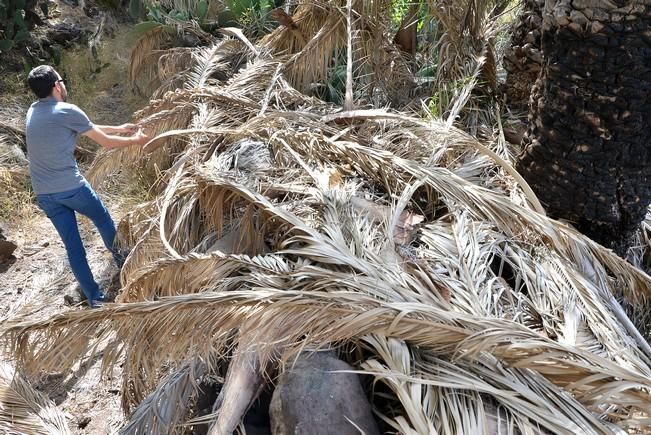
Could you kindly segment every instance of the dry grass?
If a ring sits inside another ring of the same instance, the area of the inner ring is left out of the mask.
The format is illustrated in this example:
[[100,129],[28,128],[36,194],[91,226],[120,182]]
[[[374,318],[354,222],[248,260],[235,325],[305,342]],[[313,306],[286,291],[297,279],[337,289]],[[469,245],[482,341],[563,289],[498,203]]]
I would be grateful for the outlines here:
[[35,214],[35,208],[33,204],[34,197],[29,180],[25,150],[24,125],[26,112],[29,102],[26,97],[12,96],[0,97],[0,220],[6,222],[21,222],[26,228],[30,226]]
[[34,202],[34,195],[31,189],[29,178],[26,168],[22,167],[5,168],[0,167],[0,199],[0,219],[9,222],[20,222],[21,227],[28,228],[35,217],[36,209]]
[[[98,125],[118,125],[128,121],[134,111],[143,104],[145,100],[136,94],[130,92],[129,85],[126,75],[130,60],[123,47],[128,46],[131,38],[126,26],[117,26],[112,29],[113,37],[107,35],[95,46],[96,56],[88,46],[81,46],[68,50],[63,53],[61,64],[57,68],[67,81],[67,88],[69,93],[68,102],[75,104],[85,111],[91,120]],[[98,145],[84,137],[79,137],[78,151],[82,152],[85,162],[91,161],[98,149]]]

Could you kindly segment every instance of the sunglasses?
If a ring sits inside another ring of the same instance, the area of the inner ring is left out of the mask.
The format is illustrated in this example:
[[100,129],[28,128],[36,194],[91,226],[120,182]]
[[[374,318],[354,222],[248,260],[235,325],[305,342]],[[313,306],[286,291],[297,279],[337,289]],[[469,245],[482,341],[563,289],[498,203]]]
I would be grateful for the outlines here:
[[65,85],[67,85],[67,83],[66,79],[58,79],[60,80],[56,80],[55,83],[60,82],[61,82]]

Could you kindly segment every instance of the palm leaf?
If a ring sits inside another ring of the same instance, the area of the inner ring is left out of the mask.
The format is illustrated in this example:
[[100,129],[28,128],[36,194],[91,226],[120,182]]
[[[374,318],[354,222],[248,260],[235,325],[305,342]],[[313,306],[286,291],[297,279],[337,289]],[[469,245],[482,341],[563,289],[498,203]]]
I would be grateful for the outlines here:
[[70,433],[64,416],[44,394],[36,390],[19,374],[14,372],[8,364],[4,363],[0,366],[0,431],[9,434],[19,434],[23,433],[36,434],[66,434]]

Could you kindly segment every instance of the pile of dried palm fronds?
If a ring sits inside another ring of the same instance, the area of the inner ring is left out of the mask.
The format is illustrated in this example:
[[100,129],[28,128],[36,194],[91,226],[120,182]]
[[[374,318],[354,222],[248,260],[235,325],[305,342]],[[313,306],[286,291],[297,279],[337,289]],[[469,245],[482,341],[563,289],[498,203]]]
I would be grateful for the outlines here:
[[[68,311],[45,320],[15,319],[4,326],[1,335],[13,351],[19,368],[29,375],[71,367],[77,359],[102,346],[105,370],[123,362],[123,406],[131,418],[125,433],[172,433],[193,417],[190,409],[198,378],[225,374],[213,433],[232,433],[262,380],[274,377],[302,350],[323,347],[339,348],[341,357],[385,386],[369,393],[378,417],[401,433],[484,433],[498,421],[501,433],[590,433],[645,432],[651,423],[651,363],[648,345],[628,320],[613,294],[648,315],[650,277],[567,226],[545,217],[536,199],[511,170],[512,157],[498,130],[494,141],[483,143],[447,123],[381,110],[343,111],[294,89],[284,71],[296,75],[296,55],[278,56],[237,36],[206,48],[188,50],[193,60],[168,77],[185,82],[185,88],[166,93],[136,115],[137,120],[159,137],[143,149],[118,149],[98,156],[91,171],[96,182],[116,171],[159,174],[152,187],[158,198],[133,209],[120,224],[120,240],[132,249],[121,275],[122,289],[116,303],[97,310]],[[638,326],[649,324],[647,317],[633,319]],[[234,412],[219,412],[220,403]]]

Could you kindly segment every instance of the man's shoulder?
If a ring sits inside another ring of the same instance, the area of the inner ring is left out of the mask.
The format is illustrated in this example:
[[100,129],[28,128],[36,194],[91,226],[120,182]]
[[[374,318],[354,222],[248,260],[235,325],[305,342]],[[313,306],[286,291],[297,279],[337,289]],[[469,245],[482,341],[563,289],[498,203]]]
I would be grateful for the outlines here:
[[84,112],[77,105],[65,102],[57,102],[55,106],[55,111],[68,112],[74,111],[77,112]]
[[30,106],[27,111],[27,115],[28,119],[30,117],[32,113],[39,110],[39,101],[34,101]]
[[77,106],[71,103],[59,102],[55,107],[53,114],[59,117],[64,119],[68,119],[75,122],[84,122],[88,120],[87,114],[81,109]]

